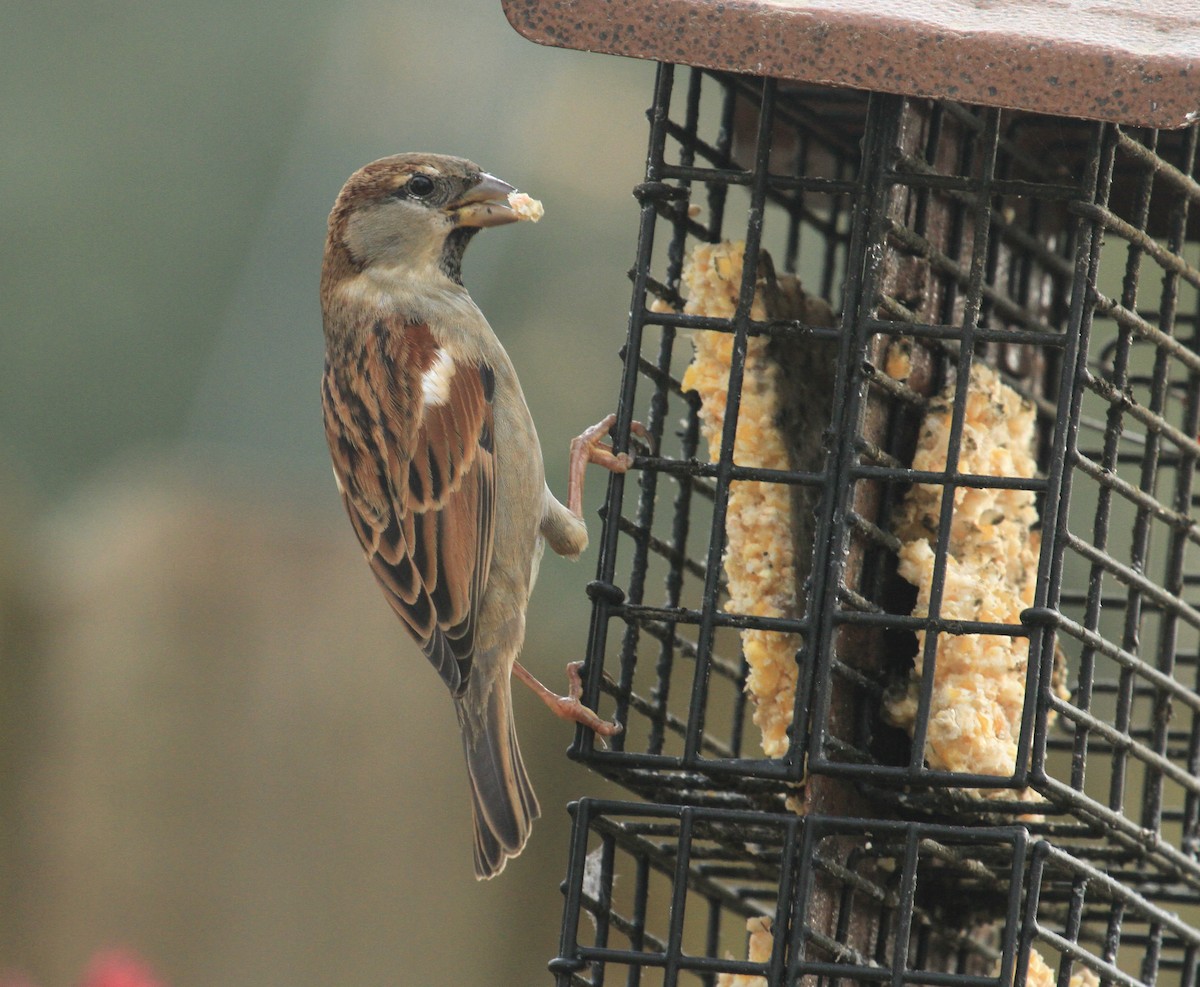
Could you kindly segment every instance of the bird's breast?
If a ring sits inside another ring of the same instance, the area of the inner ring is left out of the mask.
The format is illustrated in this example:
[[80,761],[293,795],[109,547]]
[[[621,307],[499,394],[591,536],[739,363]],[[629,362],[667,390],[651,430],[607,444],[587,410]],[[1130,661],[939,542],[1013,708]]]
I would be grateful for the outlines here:
[[335,303],[374,318],[400,317],[405,320],[449,327],[482,324],[485,331],[490,332],[480,311],[464,288],[437,272],[415,272],[407,268],[374,266],[342,279],[333,291]]

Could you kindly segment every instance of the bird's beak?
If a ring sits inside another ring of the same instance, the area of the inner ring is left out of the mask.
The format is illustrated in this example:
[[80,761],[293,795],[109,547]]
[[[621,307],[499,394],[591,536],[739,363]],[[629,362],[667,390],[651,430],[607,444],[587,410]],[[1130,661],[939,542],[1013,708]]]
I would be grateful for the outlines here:
[[459,199],[449,205],[449,209],[457,226],[487,227],[516,222],[519,218],[508,203],[508,195],[516,191],[513,186],[485,172],[479,182]]

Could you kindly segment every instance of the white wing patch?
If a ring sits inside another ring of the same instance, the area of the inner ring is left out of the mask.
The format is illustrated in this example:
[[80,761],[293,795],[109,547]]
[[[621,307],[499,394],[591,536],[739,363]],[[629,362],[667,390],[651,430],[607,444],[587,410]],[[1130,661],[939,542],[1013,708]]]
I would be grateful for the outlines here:
[[425,404],[429,406],[441,406],[449,400],[450,386],[455,370],[455,362],[446,349],[440,347],[434,362],[421,378],[422,393]]

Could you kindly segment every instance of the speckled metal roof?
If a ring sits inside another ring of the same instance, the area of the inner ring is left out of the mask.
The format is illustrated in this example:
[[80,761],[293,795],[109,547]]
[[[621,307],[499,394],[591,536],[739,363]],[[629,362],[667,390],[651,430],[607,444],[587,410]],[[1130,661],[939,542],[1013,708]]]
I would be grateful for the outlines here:
[[1200,0],[501,0],[507,17],[518,33],[537,43],[818,83],[1147,126],[1175,128],[1200,120]]

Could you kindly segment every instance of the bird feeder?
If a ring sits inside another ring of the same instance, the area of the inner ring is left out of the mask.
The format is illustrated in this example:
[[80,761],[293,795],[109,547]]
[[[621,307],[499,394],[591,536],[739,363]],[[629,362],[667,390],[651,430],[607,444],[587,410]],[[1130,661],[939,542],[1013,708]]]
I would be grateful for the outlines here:
[[641,206],[615,443],[625,449],[635,418],[649,430],[630,473],[610,480],[592,599],[584,700],[627,726],[607,747],[582,730],[569,753],[638,797],[576,802],[560,954],[550,965],[560,985],[935,984],[945,986],[1200,984],[1200,242],[1200,20],[1188,4],[985,2],[901,5],[849,0],[504,0],[512,26],[537,43],[657,60],[645,180],[633,190]]

